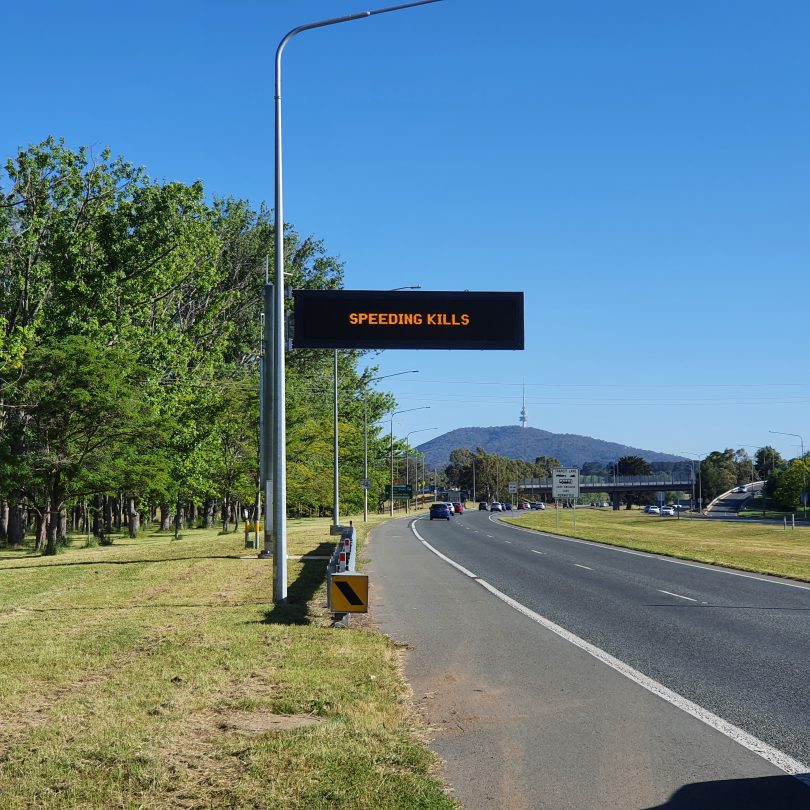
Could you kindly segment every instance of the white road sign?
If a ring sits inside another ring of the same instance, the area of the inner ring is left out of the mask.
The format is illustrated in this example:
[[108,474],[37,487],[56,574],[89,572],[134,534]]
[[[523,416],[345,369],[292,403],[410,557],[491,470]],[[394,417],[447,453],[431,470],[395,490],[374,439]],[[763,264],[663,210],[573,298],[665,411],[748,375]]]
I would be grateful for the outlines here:
[[578,498],[580,494],[579,473],[578,468],[557,468],[552,470],[552,495],[555,500],[561,499]]
[[364,478],[360,479],[360,486],[365,489],[367,490],[371,488],[371,480],[367,478]]
[[511,494],[516,494],[518,491],[518,486],[516,482],[509,482],[508,485],[508,492]]

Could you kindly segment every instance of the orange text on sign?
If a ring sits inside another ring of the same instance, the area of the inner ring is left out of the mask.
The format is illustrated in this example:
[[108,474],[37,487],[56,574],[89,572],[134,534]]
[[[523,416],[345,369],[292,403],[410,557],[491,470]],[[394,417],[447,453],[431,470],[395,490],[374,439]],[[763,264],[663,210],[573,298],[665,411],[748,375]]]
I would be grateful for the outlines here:
[[348,315],[350,325],[390,325],[394,326],[409,325],[422,326],[420,325],[461,327],[470,325],[470,318],[469,314],[443,313],[397,313],[375,312],[353,312]]

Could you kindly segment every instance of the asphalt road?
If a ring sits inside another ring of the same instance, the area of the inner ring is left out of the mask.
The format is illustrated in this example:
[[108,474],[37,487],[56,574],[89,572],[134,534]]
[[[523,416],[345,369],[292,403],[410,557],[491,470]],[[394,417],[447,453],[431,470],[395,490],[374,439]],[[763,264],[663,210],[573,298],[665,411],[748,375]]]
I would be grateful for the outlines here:
[[[383,630],[412,648],[406,659],[406,672],[419,705],[436,732],[434,747],[446,759],[446,775],[465,807],[632,808],[777,808],[810,807],[810,789],[773,764],[810,762],[810,585],[749,575],[520,530],[493,521],[490,513],[469,511],[448,521],[415,520],[417,533],[436,550],[469,570],[464,574],[428,550],[403,519],[378,528],[371,543],[372,613]],[[742,730],[736,740],[693,716],[704,710]],[[690,713],[659,696],[669,690],[694,705]],[[633,680],[632,669],[653,681],[646,688]],[[764,741],[769,761],[750,750]],[[517,601],[511,606],[492,593],[494,589]],[[573,634],[562,638],[554,624]]]

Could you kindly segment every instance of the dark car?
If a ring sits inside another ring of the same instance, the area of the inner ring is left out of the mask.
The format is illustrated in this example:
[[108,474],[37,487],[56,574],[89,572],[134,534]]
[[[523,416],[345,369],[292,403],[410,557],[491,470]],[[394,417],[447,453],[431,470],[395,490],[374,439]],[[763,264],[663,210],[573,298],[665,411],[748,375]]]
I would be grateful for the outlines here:
[[451,518],[452,514],[449,507],[446,503],[433,503],[430,506],[429,516],[430,514],[430,520],[437,519],[445,519],[449,521]]
[[487,502],[480,502],[478,506],[479,511],[486,511],[488,510],[488,506]]
[[507,502],[503,504],[505,509],[510,511],[513,510],[513,505],[511,502]]
[[456,514],[460,514],[464,511],[464,507],[462,503],[460,502],[453,502],[453,506]]

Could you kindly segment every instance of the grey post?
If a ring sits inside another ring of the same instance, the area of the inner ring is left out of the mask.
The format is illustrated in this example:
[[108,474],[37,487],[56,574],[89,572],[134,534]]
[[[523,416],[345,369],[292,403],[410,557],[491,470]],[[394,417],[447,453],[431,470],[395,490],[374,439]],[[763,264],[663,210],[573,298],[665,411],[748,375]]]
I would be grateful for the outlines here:
[[[266,354],[265,376],[267,380],[272,365],[273,396],[264,403],[272,402],[273,469],[271,478],[270,465],[265,465],[265,487],[273,490],[272,509],[273,518],[272,539],[274,550],[274,603],[284,603],[287,596],[286,551],[286,439],[284,311],[285,303],[283,188],[281,67],[284,48],[293,37],[305,31],[394,11],[435,3],[442,0],[419,0],[413,2],[305,24],[290,30],[280,41],[276,51],[274,95],[275,117],[275,205],[274,218],[275,240],[275,280],[272,328],[272,360],[269,350]],[[268,348],[271,344],[270,319],[266,318],[265,337]],[[265,437],[264,448],[271,450],[270,437]],[[265,420],[265,430],[270,431],[269,420]]]
[[803,485],[802,486],[803,516],[805,520],[807,517],[807,494],[806,473],[804,465],[805,455],[803,437],[799,434],[791,433],[769,430],[769,433],[782,435],[786,435],[800,438],[801,446],[802,474]]

